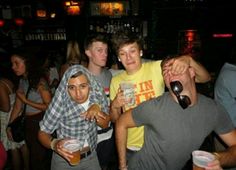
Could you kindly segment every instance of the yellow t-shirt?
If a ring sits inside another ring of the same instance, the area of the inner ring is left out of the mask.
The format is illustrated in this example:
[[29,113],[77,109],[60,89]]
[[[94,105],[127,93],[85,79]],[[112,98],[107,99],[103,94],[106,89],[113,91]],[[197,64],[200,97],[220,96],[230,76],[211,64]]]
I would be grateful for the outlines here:
[[[134,74],[130,75],[128,75],[125,71],[113,77],[111,81],[110,88],[110,97],[112,101],[115,97],[117,93],[120,83],[124,81],[129,81],[135,84],[135,95],[136,99],[134,107],[145,101],[163,94],[163,93],[165,89],[165,85],[163,79],[161,68],[160,66],[161,60],[157,61],[147,62],[142,64],[142,66],[140,70]],[[143,144],[144,140],[144,126],[136,128],[129,128],[128,131],[127,148],[136,147],[141,148]],[[149,114],[147,113],[142,113],[145,114]],[[128,109],[127,107],[126,110]]]

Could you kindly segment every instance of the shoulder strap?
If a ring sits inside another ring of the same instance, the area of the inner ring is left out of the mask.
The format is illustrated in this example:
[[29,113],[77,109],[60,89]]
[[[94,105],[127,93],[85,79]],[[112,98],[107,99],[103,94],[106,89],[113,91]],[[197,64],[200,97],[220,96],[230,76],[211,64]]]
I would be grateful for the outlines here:
[[[23,107],[22,114],[20,115],[24,116],[25,114],[26,109],[26,105],[25,103]],[[31,88],[29,86],[26,93],[26,98],[28,98],[28,95]]]
[[12,93],[13,93],[12,89],[10,87],[7,82],[3,79],[1,79],[0,82],[1,82],[7,87],[11,94]]

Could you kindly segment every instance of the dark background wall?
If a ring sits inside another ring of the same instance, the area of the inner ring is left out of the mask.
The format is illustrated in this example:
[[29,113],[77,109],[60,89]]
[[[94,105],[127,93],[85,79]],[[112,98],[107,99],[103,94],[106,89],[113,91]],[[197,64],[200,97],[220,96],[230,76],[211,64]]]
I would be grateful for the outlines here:
[[[186,30],[191,29],[196,30],[200,37],[201,44],[200,53],[201,55],[199,59],[211,71],[218,71],[229,55],[232,44],[232,38],[214,38],[211,36],[215,33],[232,33],[235,37],[235,30],[236,30],[234,14],[236,8],[233,3],[233,0],[156,0],[150,0],[146,1],[142,0],[129,0],[131,5],[130,14],[133,15],[134,11],[137,11],[138,15],[137,17],[147,21],[148,29],[148,34],[145,38],[144,36],[147,47],[147,52],[145,56],[146,58],[157,59],[161,59],[167,55],[179,53],[179,32],[182,30]],[[23,1],[15,0],[0,0],[0,9],[7,5],[10,6],[31,5],[32,12],[41,5],[48,9],[57,11],[57,20],[41,21],[40,25],[44,28],[51,27],[58,25],[65,27],[67,36],[67,40],[76,39],[82,44],[88,28],[87,24],[90,19],[89,15],[88,6],[90,1],[83,0],[84,6],[83,10],[80,16],[67,16],[63,7],[64,1],[62,0],[21,0]],[[32,13],[32,16],[26,20],[24,31],[28,32],[32,30],[32,25],[40,24],[38,20],[33,21],[36,14]],[[58,47],[58,43],[56,42],[56,47]],[[8,37],[2,38],[2,40],[7,38]],[[64,42],[63,45],[67,42]]]

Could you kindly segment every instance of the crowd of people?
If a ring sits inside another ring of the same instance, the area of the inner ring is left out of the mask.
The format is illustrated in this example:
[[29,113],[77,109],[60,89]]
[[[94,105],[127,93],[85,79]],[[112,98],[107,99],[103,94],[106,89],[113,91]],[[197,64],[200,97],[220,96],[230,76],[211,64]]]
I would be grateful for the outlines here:
[[[190,55],[181,55],[169,56],[161,60],[143,62],[144,53],[141,38],[133,33],[125,32],[117,32],[110,41],[102,34],[96,34],[88,35],[84,41],[83,52],[77,41],[69,41],[63,63],[58,68],[52,57],[44,48],[21,47],[11,51],[4,67],[0,67],[0,114],[1,120],[0,169],[9,166],[13,170],[70,170],[74,169],[81,170],[158,170],[182,170],[191,158],[191,152],[199,149],[206,138],[213,132],[222,140],[224,148],[215,152],[215,159],[207,165],[206,170],[218,170],[236,167],[236,115],[235,111],[236,105],[236,90],[235,86],[236,64],[236,53],[232,52],[231,60],[223,66],[215,85],[215,92],[214,99],[199,93],[196,87],[196,83],[205,83],[211,81],[211,76],[204,66],[197,61]],[[23,111],[25,116],[25,139],[20,142],[15,142],[12,135],[12,130],[10,125]],[[80,155],[80,161],[76,166],[69,163],[74,157],[72,152],[63,147],[71,139],[76,139],[79,145]],[[134,92],[134,102],[130,105],[121,86],[123,82],[132,83]],[[123,66],[115,75],[108,66],[108,60],[113,60],[115,56],[109,56],[111,48],[115,53],[116,61],[110,65]]]

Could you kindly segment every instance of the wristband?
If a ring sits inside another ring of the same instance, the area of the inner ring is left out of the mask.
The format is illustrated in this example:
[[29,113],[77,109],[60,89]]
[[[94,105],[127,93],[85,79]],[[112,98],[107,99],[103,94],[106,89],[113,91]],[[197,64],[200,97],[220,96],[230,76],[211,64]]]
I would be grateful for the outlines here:
[[57,141],[58,141],[60,140],[55,138],[51,141],[50,146],[52,150],[55,150],[55,145]]

